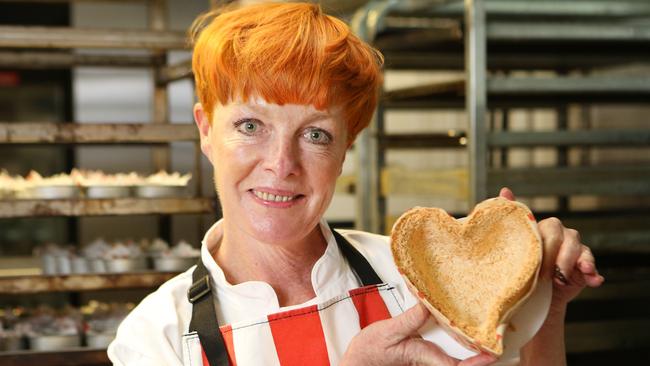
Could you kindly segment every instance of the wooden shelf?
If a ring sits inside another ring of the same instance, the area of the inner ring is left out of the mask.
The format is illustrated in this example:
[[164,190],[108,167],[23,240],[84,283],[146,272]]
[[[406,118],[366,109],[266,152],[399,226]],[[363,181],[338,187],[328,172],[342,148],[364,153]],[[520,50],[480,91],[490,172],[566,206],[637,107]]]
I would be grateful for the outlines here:
[[102,366],[111,364],[109,360],[105,349],[88,349],[81,348],[62,351],[50,351],[46,352],[38,351],[28,351],[30,350],[2,353],[0,353],[0,363],[4,366],[44,365],[71,366]]
[[121,198],[119,199],[81,199],[29,200],[12,200],[0,201],[0,218],[40,217],[55,216],[86,216],[119,215],[162,214],[175,214],[208,213],[216,211],[216,201],[211,198],[168,198],[152,199],[130,198]]
[[96,66],[119,67],[141,67],[162,66],[160,58],[150,55],[114,54],[93,54],[75,53],[55,51],[0,51],[0,66],[9,68],[32,69],[45,69],[54,67],[59,68],[70,68],[76,66]]
[[152,288],[160,285],[178,274],[180,272],[165,272],[147,271],[143,272],[99,274],[44,275],[14,276],[0,277],[0,294],[28,294],[48,292],[85,291],[98,290],[121,289]]
[[144,29],[136,30],[110,29],[89,29],[56,27],[16,26],[0,26],[0,47],[21,48],[45,48],[49,49],[74,48],[101,48],[124,49],[184,49],[188,48],[186,35],[184,32],[164,31],[153,31]]
[[198,141],[198,132],[195,124],[159,124],[139,123],[117,124],[105,123],[95,124],[57,123],[14,123],[0,122],[0,144],[108,144],[117,143],[140,144],[163,143],[178,141]]

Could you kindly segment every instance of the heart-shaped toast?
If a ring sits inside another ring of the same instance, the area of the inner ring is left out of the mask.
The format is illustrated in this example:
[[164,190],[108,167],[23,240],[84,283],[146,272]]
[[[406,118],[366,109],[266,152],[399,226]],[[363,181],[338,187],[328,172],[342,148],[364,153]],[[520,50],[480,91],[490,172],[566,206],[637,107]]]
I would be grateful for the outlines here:
[[493,198],[478,204],[464,222],[459,222],[443,210],[435,208],[414,208],[403,214],[394,225],[391,236],[391,247],[394,260],[411,291],[419,297],[443,328],[461,343],[472,349],[500,356],[504,350],[502,340],[509,318],[534,290],[542,261],[542,242],[532,213],[525,205],[501,198]]

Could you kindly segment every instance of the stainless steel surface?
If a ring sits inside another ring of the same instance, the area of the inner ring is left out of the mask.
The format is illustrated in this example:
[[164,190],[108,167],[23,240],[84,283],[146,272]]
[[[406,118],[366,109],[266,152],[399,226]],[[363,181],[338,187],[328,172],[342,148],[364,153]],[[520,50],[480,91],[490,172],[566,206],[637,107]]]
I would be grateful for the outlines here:
[[488,135],[488,144],[492,147],[539,146],[618,146],[624,147],[641,146],[650,146],[650,130],[628,129],[630,130],[584,130],[524,132],[490,132]]
[[36,199],[68,199],[77,198],[81,196],[81,190],[79,187],[71,185],[62,185],[60,186],[40,186],[32,187],[28,190],[30,191],[29,195]]
[[131,196],[132,187],[126,186],[93,186],[95,185],[86,187],[86,197],[91,198],[99,198],[97,199],[106,198],[123,198]]
[[134,49],[187,49],[186,37],[185,32],[135,30],[109,29],[111,30],[70,28],[38,27],[6,26],[0,26],[0,47],[23,48],[111,48]]
[[486,73],[486,49],[485,26],[485,13],[484,2],[479,0],[465,0],[465,24],[466,30],[465,35],[466,101],[466,109],[468,117],[469,163],[470,174],[469,179],[469,207],[487,198],[487,147],[485,135],[487,131],[486,126],[487,100]]
[[81,346],[81,339],[79,335],[43,335],[39,336],[28,337],[29,343],[29,347],[31,350],[44,351],[55,351],[79,347]]
[[595,41],[599,42],[612,41],[650,41],[650,24],[619,24],[613,23],[609,20],[600,23],[578,24],[559,22],[534,23],[526,22],[512,22],[500,21],[490,22],[487,26],[487,38],[491,41],[551,41],[555,42],[570,41]]
[[490,93],[502,94],[511,93],[542,94],[560,94],[575,93],[596,94],[637,93],[650,94],[650,77],[645,75],[627,76],[610,76],[581,76],[559,77],[509,77],[495,76],[487,78],[487,88]]
[[610,166],[584,167],[575,166],[563,168],[549,168],[541,167],[521,168],[491,169],[488,174],[489,191],[491,195],[498,194],[498,189],[503,186],[508,186],[520,196],[578,195],[650,195],[650,166],[639,166],[614,165]]
[[[485,4],[486,14],[504,16],[553,17],[573,18],[616,17],[650,15],[650,3],[644,0],[616,0],[612,1],[592,0],[569,1],[561,0],[487,0]],[[462,17],[463,9],[463,0],[442,1],[429,0],[430,6],[419,11],[421,16],[453,16]]]

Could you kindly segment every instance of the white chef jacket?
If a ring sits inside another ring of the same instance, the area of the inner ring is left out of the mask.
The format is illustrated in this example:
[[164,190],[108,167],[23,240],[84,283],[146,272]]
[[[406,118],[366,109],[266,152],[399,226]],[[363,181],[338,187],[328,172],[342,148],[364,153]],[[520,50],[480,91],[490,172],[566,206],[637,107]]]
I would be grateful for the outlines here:
[[[236,350],[236,364],[242,366],[260,364],[260,358],[264,353],[257,338],[254,345],[247,345],[245,332],[241,332],[233,347],[232,336],[228,337],[224,331],[234,328],[247,330],[249,326],[259,324],[258,320],[277,313],[287,314],[311,307],[330,311],[320,315],[323,329],[334,326],[330,322],[344,323],[345,334],[325,340],[330,365],[337,364],[347,348],[347,343],[359,330],[359,315],[354,314],[354,306],[349,299],[351,294],[359,292],[360,282],[341,253],[327,223],[323,220],[319,225],[328,244],[323,255],[312,268],[311,279],[316,297],[302,304],[280,307],[275,292],[269,284],[259,281],[251,281],[233,285],[227,282],[223,272],[212,257],[222,236],[221,221],[217,222],[207,232],[202,242],[201,258],[212,279],[213,293],[216,292],[215,310],[226,342]],[[119,327],[116,338],[108,347],[108,356],[115,365],[201,365],[201,347],[196,335],[187,334],[192,314],[192,305],[187,299],[187,291],[192,283],[192,268],[171,279],[145,298],[127,317]],[[338,230],[364,256],[386,285],[378,287],[377,291],[382,297],[390,316],[394,317],[417,303],[417,299],[409,292],[392,259],[388,237],[352,230]],[[430,321],[420,331],[425,339],[450,338]],[[263,364],[280,364],[274,355],[272,360],[263,357]],[[256,338],[265,333],[263,329],[256,332]],[[345,318],[356,317],[356,322]]]

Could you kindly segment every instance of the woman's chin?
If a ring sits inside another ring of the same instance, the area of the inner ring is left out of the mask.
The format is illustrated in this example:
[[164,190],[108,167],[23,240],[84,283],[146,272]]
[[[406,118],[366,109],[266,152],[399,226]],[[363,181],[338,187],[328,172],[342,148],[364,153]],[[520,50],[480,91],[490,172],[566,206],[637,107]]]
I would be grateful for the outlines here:
[[296,218],[277,219],[269,218],[258,220],[254,220],[250,222],[252,234],[260,241],[271,243],[282,243],[295,241],[305,237],[311,232],[318,221],[314,224],[308,224],[303,221],[296,220]]

